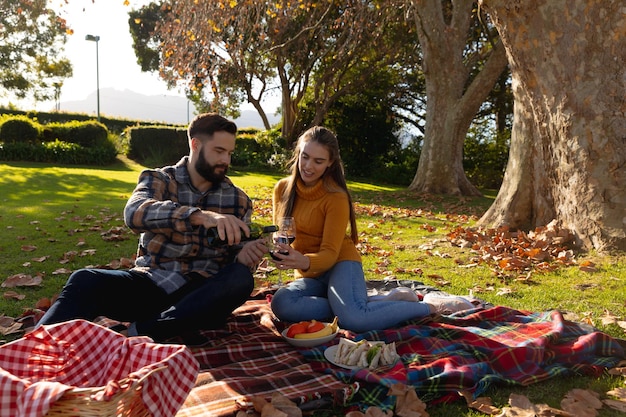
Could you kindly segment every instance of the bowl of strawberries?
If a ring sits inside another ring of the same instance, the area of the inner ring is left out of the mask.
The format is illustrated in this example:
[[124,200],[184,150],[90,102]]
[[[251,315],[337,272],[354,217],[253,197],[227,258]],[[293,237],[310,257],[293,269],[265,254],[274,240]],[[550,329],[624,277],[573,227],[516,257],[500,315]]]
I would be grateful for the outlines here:
[[282,336],[289,344],[298,347],[311,347],[323,344],[328,342],[337,336],[339,329],[337,322],[337,317],[335,317],[333,321],[329,323],[313,320],[294,323],[281,332]]

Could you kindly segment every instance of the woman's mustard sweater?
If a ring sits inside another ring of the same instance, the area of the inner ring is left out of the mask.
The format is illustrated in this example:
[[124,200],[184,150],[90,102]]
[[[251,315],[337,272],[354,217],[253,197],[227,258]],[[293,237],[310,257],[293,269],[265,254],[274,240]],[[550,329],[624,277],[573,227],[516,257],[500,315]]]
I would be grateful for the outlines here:
[[[314,185],[308,188],[300,179],[297,183],[297,194],[292,215],[296,223],[296,239],[291,246],[306,256],[310,259],[310,266],[308,270],[295,270],[295,277],[316,277],[330,269],[339,261],[356,261],[361,262],[361,257],[353,242],[346,233],[349,223],[349,202],[347,194],[337,186],[331,188],[339,191],[328,191],[322,179]],[[288,179],[284,178],[277,183],[274,189],[274,213],[278,212],[275,207],[280,203],[283,192],[288,183]]]

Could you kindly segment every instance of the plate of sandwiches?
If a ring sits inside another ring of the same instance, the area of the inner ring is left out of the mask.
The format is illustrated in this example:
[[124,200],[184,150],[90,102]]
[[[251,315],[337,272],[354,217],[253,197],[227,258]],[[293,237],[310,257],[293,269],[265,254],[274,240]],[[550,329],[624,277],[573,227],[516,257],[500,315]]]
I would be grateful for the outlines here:
[[382,341],[373,341],[361,340],[357,342],[345,338],[341,338],[338,344],[328,347],[324,352],[324,356],[328,361],[337,366],[348,369],[375,369],[382,366],[392,365],[399,359],[394,342],[387,344]]

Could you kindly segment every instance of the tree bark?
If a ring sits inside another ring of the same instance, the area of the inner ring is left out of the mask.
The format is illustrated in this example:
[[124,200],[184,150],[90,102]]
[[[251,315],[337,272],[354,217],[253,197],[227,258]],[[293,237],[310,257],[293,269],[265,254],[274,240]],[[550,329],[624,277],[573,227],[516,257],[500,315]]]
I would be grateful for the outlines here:
[[453,2],[449,22],[444,15],[444,2],[437,0],[412,0],[419,41],[423,52],[423,68],[425,77],[427,98],[424,140],[416,175],[408,188],[419,192],[456,195],[481,195],[480,191],[468,181],[463,168],[463,144],[470,125],[473,118],[507,64],[504,48],[499,41],[491,51],[482,70],[470,83],[469,79],[470,69],[466,67],[466,60],[464,56],[472,14],[473,0],[464,0]]
[[623,0],[482,0],[481,5],[487,8],[505,45],[511,70],[515,105],[510,155],[502,186],[494,203],[478,223],[485,226],[507,225],[513,228],[529,229],[546,224],[555,219],[563,226],[573,231],[582,247],[599,250],[626,249],[626,16]]

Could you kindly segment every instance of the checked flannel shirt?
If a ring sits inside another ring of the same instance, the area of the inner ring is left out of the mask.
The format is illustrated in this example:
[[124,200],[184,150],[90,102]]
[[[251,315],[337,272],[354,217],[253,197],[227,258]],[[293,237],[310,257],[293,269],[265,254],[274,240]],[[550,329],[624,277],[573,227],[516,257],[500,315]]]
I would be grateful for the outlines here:
[[189,162],[188,156],[184,156],[176,165],[152,170],[145,170],[140,174],[137,186],[128,201],[124,210],[125,224],[136,233],[140,233],[135,270],[144,273],[169,295],[188,282],[190,272],[207,278],[215,274],[225,265],[232,262],[236,254],[231,248],[217,248],[208,246],[206,228],[191,225],[190,216],[199,209],[234,215],[247,223],[251,221],[252,203],[250,198],[228,178],[204,193],[200,193],[191,183],[187,167]]

